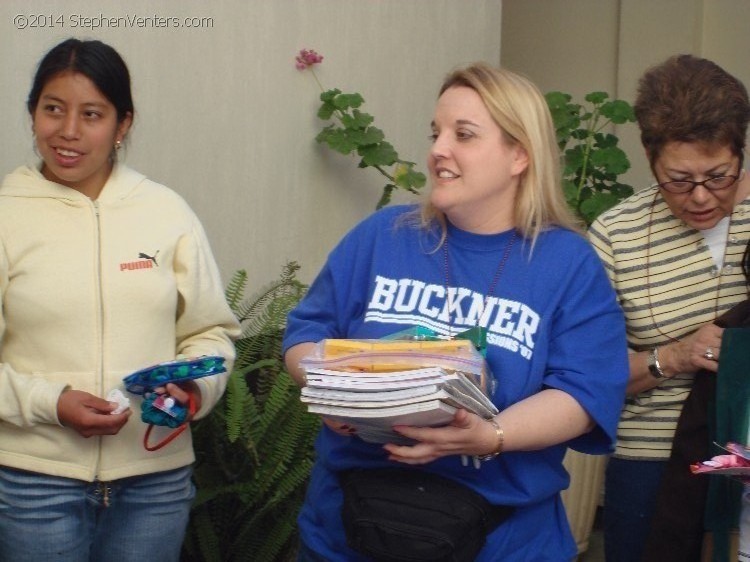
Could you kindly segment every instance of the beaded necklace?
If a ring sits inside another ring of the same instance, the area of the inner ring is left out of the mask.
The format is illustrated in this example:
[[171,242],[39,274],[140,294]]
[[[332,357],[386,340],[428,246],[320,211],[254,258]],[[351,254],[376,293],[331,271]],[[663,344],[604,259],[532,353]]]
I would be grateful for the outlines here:
[[[516,240],[518,236],[518,231],[514,229],[513,235],[505,247],[503,255],[487,291],[483,299],[482,307],[478,314],[475,328],[481,332],[481,338],[473,343],[479,347],[484,348],[484,344],[486,340],[486,328],[480,328],[479,323],[484,313],[489,297],[493,296],[495,289],[504,269]],[[453,325],[451,319],[450,313],[453,309],[453,300],[449,288],[451,285],[451,274],[449,254],[449,241],[447,236],[442,245],[443,251],[445,284],[446,296],[448,303],[449,333],[449,338],[453,338]]]

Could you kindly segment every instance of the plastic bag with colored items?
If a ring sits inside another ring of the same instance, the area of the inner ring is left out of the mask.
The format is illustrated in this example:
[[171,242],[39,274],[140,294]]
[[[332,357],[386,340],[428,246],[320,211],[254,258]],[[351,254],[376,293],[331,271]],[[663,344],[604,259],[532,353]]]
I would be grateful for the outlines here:
[[[203,356],[189,359],[182,358],[153,365],[130,374],[122,379],[128,392],[144,396],[141,406],[141,420],[148,425],[143,441],[144,448],[149,451],[158,450],[172,441],[186,429],[188,417],[196,413],[196,405],[193,395],[188,393],[188,406],[179,403],[175,398],[166,393],[157,394],[153,391],[170,383],[179,384],[202,377],[216,375],[226,372],[224,365],[225,358],[218,356]],[[164,426],[176,429],[155,445],[150,445],[149,438],[154,426]]]
[[439,367],[452,372],[460,372],[473,382],[487,395],[491,396],[495,388],[495,381],[484,358],[471,339],[439,339],[431,332],[423,328],[413,328],[382,339],[324,339],[317,344],[314,352],[301,360],[300,365],[304,370],[322,369],[347,372],[380,373],[414,370],[430,367]]
[[725,450],[727,454],[717,455],[708,460],[696,463],[690,465],[690,469],[693,474],[705,474],[722,475],[734,478],[746,483],[750,482],[750,448],[740,444],[730,442],[724,447],[718,446]]

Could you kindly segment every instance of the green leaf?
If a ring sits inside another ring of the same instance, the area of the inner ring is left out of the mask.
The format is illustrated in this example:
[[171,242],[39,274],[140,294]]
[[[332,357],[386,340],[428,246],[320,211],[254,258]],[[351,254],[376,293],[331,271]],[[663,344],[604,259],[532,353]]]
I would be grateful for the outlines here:
[[393,147],[390,143],[384,141],[375,145],[364,146],[358,149],[358,153],[362,158],[362,162],[367,166],[389,166],[398,160],[398,155]]
[[615,183],[610,186],[610,191],[620,200],[628,197],[634,193],[632,186],[625,184]]
[[354,94],[341,94],[336,96],[333,102],[337,109],[344,110],[351,108],[357,108],[361,106],[364,100],[360,94],[356,93]]
[[578,194],[577,186],[571,181],[565,178],[562,182],[562,186],[565,197],[568,202],[577,202]]
[[620,100],[616,100],[604,103],[600,109],[601,114],[616,124],[622,124],[635,121],[635,114],[633,108],[627,102]]
[[587,224],[591,224],[592,221],[602,213],[618,203],[620,200],[617,196],[610,193],[594,193],[591,197],[581,203],[580,210],[583,217]]
[[394,183],[399,187],[410,191],[415,192],[414,188],[418,189],[424,186],[426,182],[426,178],[424,174],[413,169],[413,164],[400,164],[394,172]]
[[571,100],[572,96],[566,93],[561,92],[557,91],[552,91],[545,94],[545,99],[550,109],[557,108],[566,107]]
[[630,168],[630,164],[624,152],[619,148],[614,146],[592,151],[590,156],[592,165],[603,168],[609,173],[618,175],[624,173]]
[[609,98],[608,93],[599,91],[595,91],[590,93],[586,95],[584,99],[588,102],[597,105],[602,103]]
[[322,120],[329,120],[333,115],[336,110],[335,106],[329,102],[324,102],[320,107],[317,112],[317,117]]
[[331,89],[326,91],[325,91],[320,94],[320,100],[324,102],[333,102],[334,98],[342,92],[338,89]]
[[558,145],[563,150],[571,132],[580,126],[580,120],[579,115],[581,111],[581,105],[569,103],[571,99],[570,95],[559,92],[548,92],[545,97],[555,127]]
[[594,136],[595,146],[598,148],[603,148],[616,146],[618,142],[618,139],[615,135],[611,134],[596,133]]
[[363,131],[360,131],[358,137],[360,146],[364,146],[377,144],[384,140],[384,133],[378,128],[372,126]]
[[354,109],[351,115],[346,114],[341,117],[341,122],[345,128],[364,129],[373,122],[374,118],[370,115],[359,111],[360,110]]
[[589,130],[585,129],[575,129],[570,132],[570,135],[573,139],[585,141],[591,134]]
[[317,142],[326,144],[332,149],[343,154],[349,154],[358,148],[358,143],[352,139],[346,130],[330,126],[323,129],[316,137]]

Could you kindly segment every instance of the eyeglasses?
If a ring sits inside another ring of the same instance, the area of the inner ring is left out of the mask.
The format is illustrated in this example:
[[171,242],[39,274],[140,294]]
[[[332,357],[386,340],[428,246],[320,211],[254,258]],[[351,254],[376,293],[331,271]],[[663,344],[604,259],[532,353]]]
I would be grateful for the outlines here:
[[682,180],[659,183],[657,185],[670,193],[681,194],[691,193],[697,186],[701,185],[711,191],[716,191],[728,188],[736,182],[743,175],[744,171],[742,169],[738,175],[731,175],[715,176],[702,181]]

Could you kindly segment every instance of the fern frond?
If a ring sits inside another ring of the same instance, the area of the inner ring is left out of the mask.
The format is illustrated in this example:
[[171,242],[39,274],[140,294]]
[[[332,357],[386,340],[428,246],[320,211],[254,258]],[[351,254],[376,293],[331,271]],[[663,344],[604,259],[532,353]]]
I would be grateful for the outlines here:
[[314,461],[308,459],[292,466],[286,473],[283,479],[279,480],[273,494],[268,500],[268,505],[272,507],[283,503],[292,496],[305,489]]
[[264,435],[268,435],[273,438],[268,432],[269,428],[279,425],[279,417],[287,412],[289,408],[294,407],[299,400],[297,395],[293,391],[291,377],[282,371],[273,380],[273,384],[270,389],[265,398],[263,413],[259,421],[259,426],[252,431],[257,436]]
[[237,312],[236,308],[240,303],[245,291],[247,280],[247,273],[245,269],[236,271],[230,280],[225,291],[225,297],[229,305],[233,312]]
[[252,320],[264,312],[266,308],[276,300],[288,297],[299,299],[304,292],[305,286],[295,279],[282,279],[273,282],[268,285],[250,299],[238,303],[236,313],[240,321]]
[[225,418],[227,435],[230,442],[235,442],[238,438],[253,436],[252,428],[261,423],[261,417],[254,406],[255,398],[249,391],[245,378],[250,373],[264,367],[279,365],[276,359],[266,359],[238,369],[234,369],[228,380],[225,400],[226,406],[226,414]]

